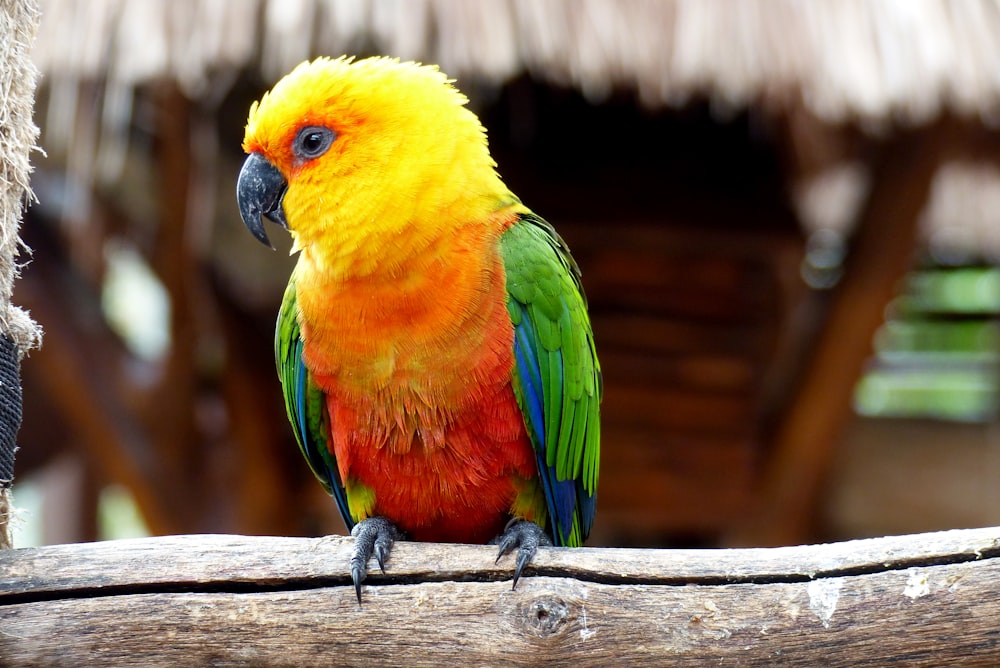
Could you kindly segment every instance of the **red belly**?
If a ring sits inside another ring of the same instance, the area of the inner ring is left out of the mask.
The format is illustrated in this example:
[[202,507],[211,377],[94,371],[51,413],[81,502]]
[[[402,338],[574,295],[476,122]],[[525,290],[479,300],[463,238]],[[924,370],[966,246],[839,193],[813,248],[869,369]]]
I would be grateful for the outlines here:
[[534,454],[512,391],[509,385],[450,414],[435,410],[416,411],[402,419],[386,420],[377,410],[348,408],[328,397],[334,448],[342,479],[358,481],[375,492],[373,515],[385,516],[415,540],[430,541],[484,543],[502,532],[521,481],[535,478]]

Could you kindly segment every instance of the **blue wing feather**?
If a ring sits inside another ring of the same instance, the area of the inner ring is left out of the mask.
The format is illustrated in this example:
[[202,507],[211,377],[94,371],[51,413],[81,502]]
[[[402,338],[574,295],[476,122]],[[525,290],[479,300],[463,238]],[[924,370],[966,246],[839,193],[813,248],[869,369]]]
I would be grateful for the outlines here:
[[[521,384],[523,396],[523,408],[528,414],[526,422],[533,427],[534,435],[533,440],[542,444],[546,443],[543,389],[538,369],[540,364],[533,344],[534,338],[532,321],[523,305],[518,305],[521,310],[521,317],[515,329],[515,343],[514,352],[519,378],[524,379]],[[549,511],[549,516],[555,518],[560,535],[568,536],[571,531],[576,500],[576,492],[573,480],[557,480],[554,467],[547,462],[546,448],[538,446],[536,453],[538,468],[543,478],[543,489]],[[558,364],[561,368],[561,354]]]
[[519,325],[515,329],[515,356],[519,376],[522,380],[521,386],[524,392],[524,406],[529,414],[528,423],[534,427],[536,439],[541,443],[545,443],[545,431],[543,393],[540,376],[538,371],[539,363],[531,343],[533,339],[531,321],[521,305],[522,315]]

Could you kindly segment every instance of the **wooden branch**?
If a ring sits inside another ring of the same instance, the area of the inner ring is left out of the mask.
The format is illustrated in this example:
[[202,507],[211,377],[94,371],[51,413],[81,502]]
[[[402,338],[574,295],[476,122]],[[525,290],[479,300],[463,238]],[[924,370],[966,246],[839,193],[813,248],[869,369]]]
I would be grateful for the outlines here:
[[347,565],[353,540],[339,536],[315,539],[229,536],[182,536],[16,550],[0,553],[0,663],[6,666],[195,665],[278,666],[325,665],[736,665],[753,666],[798,665],[851,666],[902,664],[909,666],[994,665],[1000,648],[1000,527],[797,547],[719,550],[541,549],[526,577],[511,591],[509,558],[494,566],[494,547],[399,543],[388,561],[386,575],[372,574],[359,607],[349,584]]

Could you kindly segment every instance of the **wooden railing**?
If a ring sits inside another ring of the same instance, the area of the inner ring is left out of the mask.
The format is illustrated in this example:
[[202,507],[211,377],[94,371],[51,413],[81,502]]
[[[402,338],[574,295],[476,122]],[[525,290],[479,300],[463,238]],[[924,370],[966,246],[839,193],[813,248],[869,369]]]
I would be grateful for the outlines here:
[[515,591],[511,589],[509,556],[494,566],[494,547],[399,542],[387,564],[387,575],[371,574],[360,607],[346,573],[352,539],[192,535],[1,551],[0,556],[0,666],[247,666],[418,665],[738,666],[1000,665],[1000,527],[784,548],[707,550],[541,549]]

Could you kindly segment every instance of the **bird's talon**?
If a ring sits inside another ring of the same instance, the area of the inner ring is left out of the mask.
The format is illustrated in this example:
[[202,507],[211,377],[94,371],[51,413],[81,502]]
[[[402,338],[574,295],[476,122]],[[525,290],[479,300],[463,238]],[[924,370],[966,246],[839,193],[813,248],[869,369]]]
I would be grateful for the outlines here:
[[374,555],[381,571],[385,575],[385,564],[394,543],[402,534],[390,521],[383,517],[372,517],[361,521],[353,527],[351,534],[356,540],[350,563],[351,574],[359,604],[361,603],[361,585],[367,577],[367,564]]
[[552,542],[541,527],[531,521],[519,520],[508,524],[503,534],[493,540],[499,545],[499,553],[495,563],[499,563],[500,558],[517,547],[518,551],[514,571],[512,589],[515,588],[525,566],[531,562],[538,546],[551,546]]

